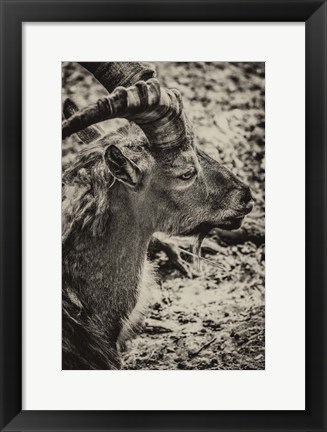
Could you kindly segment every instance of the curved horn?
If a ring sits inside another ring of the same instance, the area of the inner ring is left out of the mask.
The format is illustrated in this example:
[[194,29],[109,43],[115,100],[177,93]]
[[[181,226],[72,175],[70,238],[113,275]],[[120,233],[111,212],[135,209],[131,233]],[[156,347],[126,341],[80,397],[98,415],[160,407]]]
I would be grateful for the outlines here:
[[[100,138],[105,135],[105,131],[99,126],[92,126],[77,132],[77,134],[82,141],[86,144],[88,144]],[[77,105],[69,98],[68,98],[64,101],[63,106],[63,112],[65,119],[67,119],[74,115],[75,113],[79,111],[79,109]]]
[[155,76],[155,70],[145,65],[138,62],[80,62],[79,64],[94,76],[106,90],[110,93],[118,86],[129,87],[135,84],[139,81],[146,81]]
[[62,133],[63,139],[92,125],[105,120],[116,118],[124,118],[135,122],[144,132],[152,146],[170,148],[180,145],[186,138],[186,121],[182,109],[182,101],[179,93],[175,90],[168,90],[160,87],[159,82],[153,78],[146,82],[142,81],[137,82],[134,86],[128,88],[118,87],[109,96],[99,99],[97,103],[93,104],[74,114],[68,119],[63,122],[62,129]]
[[[154,71],[138,63],[81,63],[81,65],[91,72],[108,91],[113,91],[108,97],[102,98],[95,104],[81,110],[63,123],[62,132],[64,138],[93,124],[113,118],[124,118],[135,122],[143,131],[153,147],[162,148],[170,148],[178,146],[190,140],[189,124],[183,109],[182,99],[178,91],[161,88],[158,81],[150,77],[154,75]],[[113,89],[117,84],[124,85],[136,84],[128,88],[120,87]],[[138,79],[144,79],[148,81],[135,82]]]

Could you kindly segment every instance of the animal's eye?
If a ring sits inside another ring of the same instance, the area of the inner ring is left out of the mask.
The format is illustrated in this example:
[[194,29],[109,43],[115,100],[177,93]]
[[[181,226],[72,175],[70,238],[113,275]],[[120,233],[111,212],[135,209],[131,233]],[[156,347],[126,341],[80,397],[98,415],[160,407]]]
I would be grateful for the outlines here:
[[192,178],[196,173],[195,169],[192,169],[188,171],[181,175],[180,178],[183,180],[188,180]]

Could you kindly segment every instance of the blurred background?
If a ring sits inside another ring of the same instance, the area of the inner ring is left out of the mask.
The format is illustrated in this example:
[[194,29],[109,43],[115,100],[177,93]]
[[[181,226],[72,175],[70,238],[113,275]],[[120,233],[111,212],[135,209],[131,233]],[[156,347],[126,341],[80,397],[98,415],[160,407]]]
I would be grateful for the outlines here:
[[[156,69],[160,84],[170,88],[177,88],[182,94],[186,113],[193,124],[199,146],[211,156],[224,164],[243,181],[250,185],[255,202],[254,210],[246,217],[242,227],[235,231],[213,230],[203,244],[200,265],[191,257],[193,238],[173,238],[169,241],[183,260],[182,267],[161,249],[151,251],[151,257],[158,267],[158,287],[153,288],[143,331],[129,344],[123,355],[124,369],[265,369],[265,207],[265,63],[190,62],[186,63],[157,62],[150,65]],[[62,66],[62,101],[71,96],[81,108],[107,93],[99,83],[85,70],[76,63],[64,62]],[[64,141],[62,147],[63,165],[69,164],[84,146],[75,135]],[[112,120],[101,125],[108,130],[121,124],[125,120]]]

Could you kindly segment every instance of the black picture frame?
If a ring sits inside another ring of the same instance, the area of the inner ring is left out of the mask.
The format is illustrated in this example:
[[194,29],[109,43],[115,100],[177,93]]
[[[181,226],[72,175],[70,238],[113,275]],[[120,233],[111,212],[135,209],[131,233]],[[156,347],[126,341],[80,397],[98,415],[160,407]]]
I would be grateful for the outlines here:
[[[1,0],[1,215],[1,349],[0,356],[1,390],[0,429],[4,431],[69,431],[73,430],[84,431],[250,431],[327,431],[327,374],[326,337],[327,331],[326,260],[326,63],[327,4],[321,0],[226,0],[130,1],[90,0],[44,1]],[[305,21],[306,67],[306,249],[306,411],[28,411],[22,411],[22,177],[22,22],[39,22],[156,21],[226,21],[264,21],[272,22]]]

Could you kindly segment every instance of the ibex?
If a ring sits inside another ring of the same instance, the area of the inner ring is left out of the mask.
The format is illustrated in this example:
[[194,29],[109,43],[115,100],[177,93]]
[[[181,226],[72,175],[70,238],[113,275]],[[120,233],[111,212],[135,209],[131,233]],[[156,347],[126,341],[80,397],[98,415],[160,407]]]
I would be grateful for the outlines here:
[[[250,189],[219,163],[211,158],[198,148],[191,126],[183,109],[181,96],[177,90],[162,88],[153,76],[153,72],[138,63],[81,63],[111,93],[95,104],[75,113],[62,123],[63,138],[77,132],[86,143],[94,142],[86,150],[80,151],[75,160],[63,174],[63,360],[63,369],[112,369],[121,368],[117,344],[141,317],[147,289],[153,284],[152,269],[147,260],[147,250],[152,234],[157,231],[181,235],[204,236],[211,228],[236,229],[240,226],[245,215],[251,211],[253,205]],[[113,118],[124,118],[129,121],[128,125],[110,134],[103,134],[96,123]],[[65,109],[70,116],[73,110],[67,102]]]

